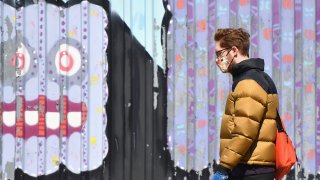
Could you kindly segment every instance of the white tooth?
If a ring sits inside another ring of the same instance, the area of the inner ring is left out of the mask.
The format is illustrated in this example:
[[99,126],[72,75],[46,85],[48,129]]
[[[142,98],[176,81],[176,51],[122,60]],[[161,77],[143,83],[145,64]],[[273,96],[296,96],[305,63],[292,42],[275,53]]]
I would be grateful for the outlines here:
[[57,129],[59,127],[60,123],[60,116],[59,112],[47,112],[46,115],[46,124],[47,128],[52,129]]
[[14,111],[4,111],[3,114],[3,121],[5,125],[10,127],[14,125],[15,125],[16,119],[16,112]]
[[68,123],[70,126],[75,128],[80,127],[81,123],[81,112],[69,112],[68,115]]
[[25,120],[27,125],[32,126],[36,125],[38,122],[38,111],[25,111]]

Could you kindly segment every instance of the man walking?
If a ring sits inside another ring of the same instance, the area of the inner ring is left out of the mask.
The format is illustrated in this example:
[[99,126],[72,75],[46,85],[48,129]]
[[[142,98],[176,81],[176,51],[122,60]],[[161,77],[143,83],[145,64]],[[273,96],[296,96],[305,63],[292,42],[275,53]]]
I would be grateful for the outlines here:
[[228,179],[252,179],[267,180],[275,178],[275,143],[277,126],[276,122],[278,103],[277,91],[273,81],[264,71],[264,60],[259,58],[249,58],[250,35],[245,30],[241,29],[225,28],[227,29],[218,29],[215,35],[216,47],[216,62],[218,66],[223,73],[231,73],[233,80],[232,90],[228,96],[224,113],[222,120],[220,135],[220,159],[218,167],[215,173],[212,177],[213,180]]

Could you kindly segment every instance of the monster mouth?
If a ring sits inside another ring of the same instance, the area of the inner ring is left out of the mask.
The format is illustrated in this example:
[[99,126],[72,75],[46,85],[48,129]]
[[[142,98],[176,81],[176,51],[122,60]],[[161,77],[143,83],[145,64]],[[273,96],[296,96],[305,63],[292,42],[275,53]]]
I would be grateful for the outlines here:
[[39,96],[38,99],[31,101],[25,101],[24,96],[17,96],[19,102],[19,106],[16,105],[16,101],[9,103],[2,103],[2,110],[3,128],[3,134],[10,134],[14,136],[27,139],[33,136],[44,137],[48,137],[52,135],[60,136],[64,137],[68,137],[75,132],[80,132],[84,125],[87,119],[87,107],[84,102],[76,103],[69,101],[67,96],[63,96],[61,100],[51,100],[46,98],[46,96]]

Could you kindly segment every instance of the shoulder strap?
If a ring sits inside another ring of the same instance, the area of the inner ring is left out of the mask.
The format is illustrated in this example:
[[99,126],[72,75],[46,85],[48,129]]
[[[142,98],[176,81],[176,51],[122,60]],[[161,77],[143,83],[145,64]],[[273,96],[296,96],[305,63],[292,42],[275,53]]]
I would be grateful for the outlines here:
[[276,118],[277,128],[279,132],[285,132],[285,130],[283,126],[283,124],[280,117],[278,110],[277,111],[277,117]]
[[[286,132],[283,126],[283,123],[282,122],[277,108],[277,113],[276,120],[277,128],[279,132]],[[263,72],[263,75],[268,84],[269,84],[266,77],[267,76],[265,72]]]

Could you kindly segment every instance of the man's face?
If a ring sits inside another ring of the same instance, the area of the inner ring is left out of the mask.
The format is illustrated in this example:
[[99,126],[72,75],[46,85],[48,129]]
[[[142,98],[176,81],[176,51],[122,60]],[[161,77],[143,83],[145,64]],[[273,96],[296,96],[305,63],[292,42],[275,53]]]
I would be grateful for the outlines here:
[[220,69],[223,73],[230,72],[231,72],[231,67],[234,62],[232,61],[234,57],[233,55],[232,57],[232,48],[222,48],[220,45],[220,41],[219,41],[217,42],[216,43],[215,49],[216,55],[216,63]]

